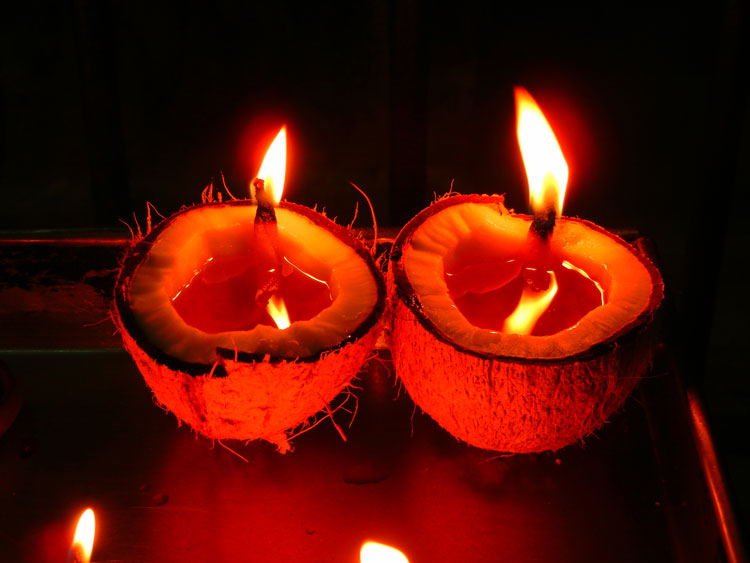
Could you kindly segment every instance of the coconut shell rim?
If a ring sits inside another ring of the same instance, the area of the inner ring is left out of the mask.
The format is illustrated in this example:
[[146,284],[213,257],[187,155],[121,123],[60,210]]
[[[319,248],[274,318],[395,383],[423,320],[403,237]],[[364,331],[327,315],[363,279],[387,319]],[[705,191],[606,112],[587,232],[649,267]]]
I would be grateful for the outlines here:
[[[132,278],[137,268],[148,255],[151,246],[162,232],[166,230],[178,216],[208,207],[227,206],[256,206],[251,200],[233,200],[221,202],[205,202],[182,208],[159,223],[145,236],[129,248],[123,259],[114,288],[114,312],[120,324],[134,340],[137,346],[156,362],[170,369],[194,376],[203,376],[213,372],[213,377],[227,377],[227,372],[222,365],[189,362],[169,355],[148,340],[141,330],[129,305],[127,295]],[[319,227],[327,230],[352,249],[365,261],[376,284],[377,300],[369,314],[362,323],[345,338],[333,345],[308,356],[295,358],[287,358],[257,353],[237,351],[219,347],[216,351],[219,358],[245,363],[263,362],[277,364],[292,362],[297,363],[314,363],[327,354],[337,351],[366,336],[382,317],[385,311],[387,291],[384,278],[370,251],[358,237],[348,228],[338,224],[314,209],[283,200],[278,206],[303,216]]]
[[[609,237],[613,242],[621,245],[634,254],[649,273],[651,284],[651,291],[648,304],[636,317],[612,335],[588,348],[571,355],[557,358],[532,358],[483,352],[460,345],[443,332],[429,317],[422,307],[414,289],[404,269],[403,249],[410,241],[417,228],[435,214],[451,206],[465,203],[498,204],[504,209],[505,196],[494,194],[461,194],[453,192],[434,202],[415,216],[400,230],[393,243],[389,257],[390,269],[395,288],[395,295],[415,316],[424,329],[442,342],[463,353],[483,359],[507,361],[523,364],[547,365],[585,361],[608,353],[618,346],[637,338],[649,325],[664,296],[664,284],[660,273],[652,261],[635,247],[613,233],[589,221],[575,217],[563,217],[569,221],[574,221]],[[531,219],[530,215],[513,213],[514,216]]]

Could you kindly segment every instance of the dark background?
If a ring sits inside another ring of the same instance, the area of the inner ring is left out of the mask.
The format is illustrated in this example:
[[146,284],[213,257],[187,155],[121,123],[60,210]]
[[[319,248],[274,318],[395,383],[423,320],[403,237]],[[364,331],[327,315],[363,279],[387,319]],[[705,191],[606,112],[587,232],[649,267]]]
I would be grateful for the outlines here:
[[[699,2],[696,6],[625,2],[548,7],[535,3],[491,3],[371,2],[183,2],[178,8],[149,3],[25,2],[3,7],[0,36],[0,230],[116,227],[136,213],[143,219],[147,200],[166,215],[200,199],[201,189],[223,169],[234,194],[243,194],[270,140],[283,122],[289,126],[290,156],[286,198],[299,203],[325,206],[329,214],[348,224],[360,197],[347,183],[353,180],[371,196],[380,224],[398,227],[451,185],[461,192],[507,193],[509,207],[526,209],[526,186],[515,138],[512,86],[522,84],[536,97],[554,127],[572,171],[565,211],[611,228],[635,227],[656,240],[670,297],[665,335],[679,355],[686,380],[703,391],[742,522],[747,523],[748,506],[750,374],[744,357],[748,312],[748,235],[744,220],[748,206],[748,120],[746,19],[742,2]],[[356,226],[370,226],[368,214],[360,213]]]

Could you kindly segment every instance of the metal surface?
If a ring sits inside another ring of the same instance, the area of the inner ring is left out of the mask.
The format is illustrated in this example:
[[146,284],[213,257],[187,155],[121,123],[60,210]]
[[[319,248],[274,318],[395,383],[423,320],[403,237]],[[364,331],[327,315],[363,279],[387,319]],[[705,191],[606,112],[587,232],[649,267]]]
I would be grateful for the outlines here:
[[691,416],[692,428],[695,436],[695,440],[703,470],[716,513],[722,540],[728,561],[732,563],[743,563],[747,560],[725,482],[707,422],[705,411],[699,396],[695,390],[689,389],[687,393]]

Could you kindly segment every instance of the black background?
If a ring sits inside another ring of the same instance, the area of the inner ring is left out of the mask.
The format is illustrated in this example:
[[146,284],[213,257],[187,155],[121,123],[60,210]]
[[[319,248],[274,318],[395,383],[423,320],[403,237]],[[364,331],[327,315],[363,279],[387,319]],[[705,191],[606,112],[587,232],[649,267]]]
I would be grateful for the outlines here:
[[509,207],[526,210],[526,186],[515,138],[512,86],[522,84],[535,96],[555,129],[572,170],[565,211],[611,228],[635,227],[656,240],[671,299],[667,335],[680,355],[687,379],[704,393],[741,516],[747,512],[748,487],[741,476],[750,470],[747,436],[750,380],[745,357],[748,311],[748,236],[744,218],[748,203],[748,132],[746,19],[740,2],[696,3],[607,2],[595,5],[454,2],[450,6],[429,2],[186,2],[170,7],[143,2],[88,3],[81,0],[61,3],[25,2],[3,7],[0,40],[0,228],[6,230],[117,226],[135,210],[142,219],[148,200],[166,215],[200,199],[200,191],[222,169],[233,192],[243,194],[278,126],[287,123],[291,142],[286,198],[299,203],[324,206],[329,214],[348,224],[359,201],[358,226],[370,226],[363,202],[347,181],[355,182],[371,196],[380,224],[398,227],[454,182],[459,192],[506,193]]

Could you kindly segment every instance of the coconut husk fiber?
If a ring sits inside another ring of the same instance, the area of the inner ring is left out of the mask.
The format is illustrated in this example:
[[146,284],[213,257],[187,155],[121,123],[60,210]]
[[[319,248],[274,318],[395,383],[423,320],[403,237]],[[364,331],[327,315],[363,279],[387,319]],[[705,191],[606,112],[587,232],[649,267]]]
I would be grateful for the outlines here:
[[120,322],[118,322],[125,348],[131,355],[158,403],[203,436],[214,439],[265,440],[274,444],[282,454],[291,450],[289,439],[295,429],[307,423],[310,418],[327,407],[336,396],[349,385],[361,366],[369,356],[380,331],[380,323],[376,324],[361,338],[338,349],[322,355],[315,361],[271,361],[270,359],[246,362],[227,358],[221,364],[222,369],[206,375],[194,375],[168,367],[154,359],[141,348]]
[[601,427],[610,416],[620,408],[649,366],[651,359],[651,338],[648,330],[640,332],[611,350],[581,361],[541,363],[484,357],[468,353],[440,340],[424,328],[409,308],[399,300],[395,300],[391,344],[395,370],[415,403],[453,436],[476,447],[503,452],[526,453],[556,450],[582,439]]

